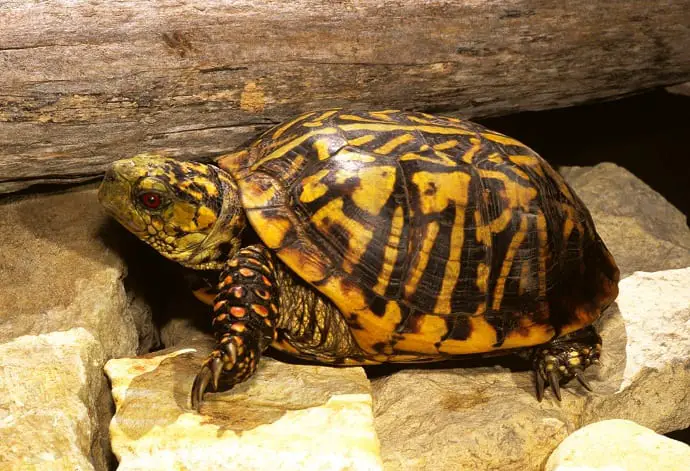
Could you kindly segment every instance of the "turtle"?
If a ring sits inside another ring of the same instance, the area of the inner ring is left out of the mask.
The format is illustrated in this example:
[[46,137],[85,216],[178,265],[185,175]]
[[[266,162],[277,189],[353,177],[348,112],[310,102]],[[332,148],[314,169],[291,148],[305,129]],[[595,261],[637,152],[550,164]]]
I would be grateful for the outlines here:
[[198,409],[209,385],[231,387],[250,378],[268,346],[302,359],[338,366],[431,362],[471,356],[519,355],[532,363],[538,400],[542,401],[547,384],[561,401],[561,385],[575,378],[591,391],[583,370],[599,361],[602,342],[592,324],[618,295],[619,269],[596,229],[589,211],[565,180],[544,159],[520,141],[470,121],[420,112],[331,109],[303,113],[271,128],[246,145],[208,161],[181,160],[146,153],[114,162],[105,175],[97,196],[108,214],[162,255],[190,269],[217,274],[215,290],[197,290],[198,297],[211,305],[216,347],[202,365],[191,388],[191,405]]

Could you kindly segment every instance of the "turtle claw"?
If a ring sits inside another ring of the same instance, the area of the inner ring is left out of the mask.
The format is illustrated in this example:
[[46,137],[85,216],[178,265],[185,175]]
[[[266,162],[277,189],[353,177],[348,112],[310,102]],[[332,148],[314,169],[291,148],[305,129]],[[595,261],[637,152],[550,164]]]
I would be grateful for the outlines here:
[[593,389],[589,382],[588,382],[584,376],[583,371],[584,370],[574,370],[574,375],[575,377],[582,386],[586,389],[592,393]]
[[210,357],[202,366],[194,381],[191,393],[191,400],[192,406],[195,410],[199,411],[203,396],[210,384],[212,385],[214,392],[218,390],[220,376],[223,370],[223,362],[218,352],[213,352]]
[[195,378],[191,393],[191,400],[192,408],[199,412],[202,399],[210,381],[212,380],[213,374],[207,363],[205,363]]
[[549,384],[552,390],[558,401],[562,400],[560,389],[560,379],[558,374],[554,369],[548,372]]
[[542,375],[537,371],[536,374],[536,378],[537,398],[540,403],[544,397],[545,381]]

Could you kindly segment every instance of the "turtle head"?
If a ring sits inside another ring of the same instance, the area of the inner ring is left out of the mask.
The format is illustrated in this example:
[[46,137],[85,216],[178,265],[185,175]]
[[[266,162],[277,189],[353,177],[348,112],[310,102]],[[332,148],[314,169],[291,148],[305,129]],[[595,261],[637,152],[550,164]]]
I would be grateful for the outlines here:
[[193,162],[183,162],[150,154],[143,154],[114,162],[107,172],[99,190],[98,198],[105,210],[131,232],[168,258],[190,268],[199,269],[221,269],[224,261],[239,249],[241,233],[245,224],[244,212],[240,204],[238,190],[231,176],[216,167]]

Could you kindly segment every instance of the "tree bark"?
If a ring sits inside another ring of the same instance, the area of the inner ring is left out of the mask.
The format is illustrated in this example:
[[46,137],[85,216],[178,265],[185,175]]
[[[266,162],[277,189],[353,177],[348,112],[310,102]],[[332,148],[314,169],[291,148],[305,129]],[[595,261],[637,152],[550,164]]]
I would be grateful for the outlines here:
[[14,191],[39,182],[72,181],[100,174],[112,160],[143,151],[162,151],[179,158],[210,157],[226,153],[266,127],[302,110],[337,106],[401,108],[479,116],[566,106],[690,80],[690,0],[567,1],[547,0],[399,0],[383,1],[279,0],[222,2],[206,0],[53,1],[0,0],[0,192]]

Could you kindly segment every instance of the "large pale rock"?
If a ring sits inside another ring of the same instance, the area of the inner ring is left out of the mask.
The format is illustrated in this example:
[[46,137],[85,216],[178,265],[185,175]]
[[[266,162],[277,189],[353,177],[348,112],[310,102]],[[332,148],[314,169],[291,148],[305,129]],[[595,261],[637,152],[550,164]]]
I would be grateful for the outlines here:
[[105,358],[102,347],[90,333],[81,327],[67,331],[33,336],[24,336],[0,345],[0,470],[69,470],[106,469],[106,453],[109,448],[107,430],[102,416],[107,416],[110,410],[97,407],[108,403],[103,396],[108,391],[102,368]]
[[84,327],[99,340],[108,356],[132,355],[138,348],[137,325],[143,331],[148,330],[143,326],[150,323],[150,314],[144,309],[128,310],[129,302],[122,281],[127,271],[118,254],[109,245],[111,239],[108,233],[111,229],[121,235],[121,228],[106,223],[107,219],[98,205],[95,188],[54,194],[46,194],[5,201],[0,205],[0,300],[0,342],[20,336]]
[[155,335],[150,310],[142,299],[126,295],[123,280],[127,270],[112,244],[123,233],[120,227],[108,223],[97,202],[94,187],[55,194],[44,194],[5,200],[0,207],[0,348],[12,353],[0,354],[0,361],[5,363],[0,374],[0,389],[11,392],[10,399],[3,393],[0,399],[0,413],[6,453],[0,453],[8,466],[34,466],[38,469],[86,469],[88,462],[102,470],[110,456],[107,428],[112,412],[112,400],[101,369],[108,357],[137,354],[140,342],[144,348],[154,344]]
[[587,394],[579,384],[569,384],[559,404],[549,393],[542,403],[536,401],[531,371],[514,371],[500,365],[479,368],[407,369],[373,382],[376,425],[386,469],[423,470],[427,469],[538,470],[555,447],[570,433],[582,425],[608,418],[629,418],[662,433],[690,426],[690,403],[687,399],[690,381],[690,268],[652,273],[636,273],[621,282],[619,299],[607,312],[598,326],[604,341],[601,369],[591,368],[587,375],[596,392]]
[[200,414],[190,409],[189,399],[192,382],[202,360],[211,348],[209,338],[192,343],[193,348],[170,349],[140,358],[110,360],[106,366],[106,372],[111,380],[117,411],[110,428],[113,449],[120,462],[119,470],[221,469],[286,470],[380,470],[381,466],[378,441],[374,430],[369,382],[361,368],[338,369],[325,367],[292,365],[265,358],[255,376],[247,382],[236,386],[230,392],[207,395]]
[[676,471],[687,471],[690,467],[690,445],[660,435],[649,429],[627,420],[607,420],[585,426],[568,437],[560,444],[547,461],[544,471],[646,471],[653,470]]
[[629,171],[612,163],[603,163],[593,167],[572,167],[561,169],[563,175],[592,213],[598,231],[617,261],[623,277],[635,271],[655,271],[690,266],[690,234],[685,215]]

